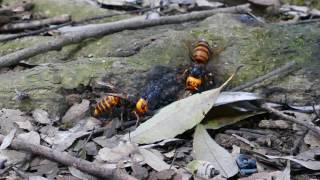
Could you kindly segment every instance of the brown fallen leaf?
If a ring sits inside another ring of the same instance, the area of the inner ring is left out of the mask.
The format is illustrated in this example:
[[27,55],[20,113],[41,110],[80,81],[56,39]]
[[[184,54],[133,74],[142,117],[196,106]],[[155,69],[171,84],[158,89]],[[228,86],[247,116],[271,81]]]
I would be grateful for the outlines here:
[[143,156],[140,153],[137,145],[133,143],[129,142],[124,142],[120,141],[118,145],[116,147],[112,148],[107,148],[107,147],[100,149],[96,158],[99,161],[111,163],[119,163],[120,161],[125,162],[123,161],[128,161],[139,162],[143,160]]
[[304,138],[304,142],[309,145],[310,145],[311,148],[320,147],[320,139],[319,135],[318,135],[315,133],[311,131],[309,131]]
[[142,155],[144,158],[144,160],[146,163],[147,164],[155,170],[159,172],[161,171],[166,170],[170,168],[170,165],[164,162],[162,158],[158,156],[151,151],[146,149],[140,148],[139,150]]
[[291,180],[290,173],[291,171],[290,162],[291,161],[287,160],[287,165],[283,172],[278,176],[277,176],[276,180]]
[[274,171],[270,172],[261,172],[250,175],[249,177],[239,178],[239,180],[256,180],[261,178],[262,176],[263,178],[263,180],[273,180],[277,177],[281,175],[282,172],[280,171]]
[[163,170],[159,172],[155,172],[151,173],[149,180],[159,180],[172,179],[175,174],[176,174],[175,170],[171,169],[166,169],[168,170]]
[[69,123],[74,124],[76,120],[82,119],[83,118],[89,113],[89,109],[90,101],[84,99],[80,104],[77,104],[77,103],[72,106],[69,109],[65,114],[62,119],[62,122],[65,123]]
[[8,135],[6,135],[0,147],[0,150],[3,150],[10,146],[11,143],[14,138],[15,134],[17,130],[16,128],[14,129],[13,129],[10,131]]
[[32,113],[32,115],[35,121],[41,124],[50,124],[51,122],[50,117],[49,119],[49,114],[45,111],[41,109],[35,109]]
[[200,160],[207,161],[211,163],[215,169],[219,170],[220,174],[224,177],[228,178],[233,176],[238,173],[238,167],[235,161],[235,160],[228,151],[215,142],[210,136],[203,125],[198,125],[197,127],[194,135],[193,148],[196,160]]

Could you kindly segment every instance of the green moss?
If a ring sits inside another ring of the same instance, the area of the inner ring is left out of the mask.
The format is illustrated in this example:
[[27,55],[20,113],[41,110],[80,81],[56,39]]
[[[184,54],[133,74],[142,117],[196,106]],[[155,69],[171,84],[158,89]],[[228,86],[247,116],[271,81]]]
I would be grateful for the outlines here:
[[[49,17],[58,16],[64,14],[68,14],[72,16],[73,20],[79,20],[90,17],[98,15],[105,14],[108,12],[113,14],[114,11],[103,9],[89,4],[85,2],[73,0],[66,0],[68,1],[60,0],[26,0],[35,4],[34,12],[37,13],[43,14]],[[4,0],[4,3],[13,4],[17,3],[21,3],[21,0]],[[110,19],[108,21],[112,20],[121,19],[125,17],[121,17],[117,16],[119,17],[108,18]]]
[[89,58],[84,61],[77,62],[75,65],[74,62],[71,62],[73,65],[71,70],[69,67],[59,66],[61,79],[61,84],[64,89],[73,89],[79,87],[80,85],[87,86],[92,78],[95,78],[103,76],[106,72],[106,69],[109,69],[110,65],[112,65],[113,61],[112,59],[104,58]]
[[320,1],[318,0],[281,0],[284,2],[282,3],[287,3],[296,5],[307,6],[318,9],[320,9]]
[[[302,25],[289,28],[284,26],[251,27],[249,29],[247,26],[239,24],[239,22],[233,22],[228,20],[221,26],[206,25],[202,28],[193,29],[191,35],[204,37],[208,39],[218,37],[218,43],[224,44],[226,48],[219,59],[213,66],[221,66],[220,68],[216,67],[216,77],[218,77],[218,82],[222,82],[234,71],[234,67],[244,63],[245,66],[238,75],[236,79],[232,82],[234,86],[244,83],[273,70],[290,61],[298,62],[301,65],[309,63],[311,59],[313,59],[315,53],[318,52],[317,47],[309,44],[316,44],[315,42],[320,36],[313,26]],[[222,21],[223,17],[219,20],[216,17],[216,21]],[[207,22],[202,22],[203,24]]]
[[312,56],[312,52],[315,50],[310,45],[315,37],[311,34],[306,33],[300,34],[304,31],[307,32],[309,28],[302,29],[299,26],[300,29],[291,28],[293,29],[284,28],[277,26],[266,28],[256,28],[249,32],[253,37],[247,40],[241,38],[240,42],[245,44],[241,49],[238,62],[246,65],[239,75],[238,79],[235,84],[239,84],[242,82],[248,81],[254,78],[262,75],[273,70],[290,61],[294,61],[300,64],[303,64],[308,62]]

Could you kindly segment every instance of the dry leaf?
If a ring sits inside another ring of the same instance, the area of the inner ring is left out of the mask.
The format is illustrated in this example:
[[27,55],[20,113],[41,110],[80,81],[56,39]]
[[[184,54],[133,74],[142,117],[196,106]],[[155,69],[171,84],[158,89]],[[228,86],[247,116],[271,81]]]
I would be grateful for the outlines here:
[[97,180],[97,178],[85,173],[84,173],[77,169],[71,166],[68,167],[68,168],[71,174],[76,177],[82,180]]
[[281,172],[279,171],[274,171],[270,172],[261,172],[253,174],[247,177],[241,178],[238,179],[241,180],[256,180],[261,179],[262,176],[263,178],[263,180],[274,180],[275,178],[280,176],[281,174]]
[[21,110],[5,109],[1,109],[0,112],[0,133],[4,135],[9,133],[12,129],[16,127],[16,122],[21,122],[32,121],[32,118],[28,116],[23,112],[19,111]]
[[261,128],[272,129],[287,129],[291,128],[291,124],[287,121],[281,120],[262,120],[260,121],[258,126]]
[[23,133],[18,135],[17,138],[18,139],[25,142],[33,144],[40,145],[40,136],[37,132],[33,131],[32,131],[28,133]]
[[216,106],[225,105],[223,104],[228,104],[241,101],[247,101],[260,100],[262,99],[259,95],[255,93],[243,92],[221,92],[221,93],[216,101],[214,105]]
[[[131,141],[142,144],[146,144],[151,143],[165,139],[173,138],[177,135],[182,133],[192,128],[196,125],[200,123],[203,119],[208,111],[212,108],[216,101],[223,87],[225,87],[228,83],[234,77],[235,72],[225,83],[218,88],[206,91],[202,93],[193,95],[183,99],[176,101],[161,109],[160,111],[147,121],[139,126],[136,130],[130,133],[130,137]],[[129,135],[127,135],[125,139],[129,139]]]
[[297,157],[291,156],[282,156],[284,157],[277,156],[273,156],[267,155],[269,156],[265,156],[271,159],[285,159],[293,161],[305,167],[306,168],[313,170],[320,170],[320,161],[314,160],[305,160],[297,159]]
[[287,165],[283,172],[278,176],[277,176],[276,180],[291,180],[290,174],[291,170],[290,166],[290,162],[288,159],[287,164]]
[[167,170],[163,170],[159,172],[151,172],[149,176],[150,176],[149,180],[166,180],[173,179],[174,175],[176,174],[175,170],[171,169],[165,169]]
[[132,170],[132,174],[131,175],[138,179],[147,179],[148,175],[149,175],[148,170],[148,169],[137,163],[133,163],[132,167],[131,165]]
[[78,120],[83,118],[89,113],[90,107],[90,101],[84,99],[80,104],[77,104],[77,103],[70,107],[63,117],[62,120],[63,123],[68,123],[73,124],[77,122]]
[[146,145],[139,146],[142,148],[149,148],[161,146],[165,146],[171,143],[175,142],[184,141],[184,140],[176,138],[172,138],[174,139],[167,139],[160,141],[159,142]]
[[58,163],[46,159],[36,158],[30,163],[30,171],[34,172],[35,174],[44,175],[48,178],[50,179],[54,179],[57,175],[59,171],[58,164]]
[[310,106],[298,106],[288,105],[289,107],[298,111],[305,113],[312,113],[315,111],[313,110],[319,111],[320,109],[320,105]]
[[166,163],[158,156],[152,152],[146,149],[140,148],[140,152],[144,158],[144,160],[146,163],[147,164],[155,170],[159,172],[170,168],[170,165]]
[[107,148],[107,147],[100,149],[97,156],[96,157],[97,160],[106,162],[111,163],[117,163],[120,161],[130,161],[132,157],[134,160],[135,155],[140,155],[139,153],[138,146],[135,144],[128,142],[124,142],[120,141],[118,145],[119,146],[117,146],[113,148]]
[[117,147],[115,146],[119,146],[118,145],[121,140],[122,136],[120,135],[116,135],[109,138],[104,137],[106,136],[100,136],[93,139],[94,142],[103,147],[112,148]]
[[200,160],[207,161],[211,163],[215,169],[219,170],[221,175],[227,178],[231,177],[238,173],[238,167],[234,159],[228,151],[223,148],[213,140],[207,132],[204,126],[202,125],[198,125],[196,129],[194,137],[193,148],[195,155],[195,159]]
[[29,180],[50,180],[41,176],[32,176],[27,179]]
[[55,133],[53,141],[53,146],[52,148],[58,151],[63,151],[70,147],[74,142],[76,140],[80,137],[84,136],[85,135],[90,134],[90,132],[82,131],[75,132],[69,131],[59,131]]
[[35,109],[32,113],[32,115],[35,121],[41,124],[50,124],[51,122],[50,117],[49,119],[49,114],[45,111],[41,109]]
[[228,116],[225,117],[221,117],[210,120],[205,124],[205,128],[208,129],[218,129],[223,127],[229,125],[233,124],[242,120],[253,116],[258,114],[260,113],[254,112],[249,112],[251,113],[246,113],[240,114],[236,116],[232,116],[228,117]]
[[195,132],[193,143],[193,150],[195,155],[195,159],[199,160],[208,161],[212,164],[215,169],[219,170],[222,175],[227,178],[234,176],[238,171],[238,167],[234,159],[228,151],[223,148],[212,139],[208,133],[203,125],[198,125]]
[[183,168],[179,168],[176,172],[176,174],[174,178],[174,180],[190,180],[192,178],[192,174]]
[[17,165],[21,163],[22,162],[24,162],[28,156],[27,153],[23,152],[21,152],[13,150],[0,150],[0,159],[3,160],[7,160],[5,164],[7,166],[13,165]]
[[209,7],[211,8],[215,8],[222,7],[223,5],[223,3],[217,2],[209,2],[206,0],[195,0],[198,7],[209,8]]
[[319,135],[318,135],[315,133],[311,131],[309,131],[304,138],[304,142],[309,145],[310,145],[311,148],[318,147],[320,147],[320,142]]
[[11,130],[8,135],[6,135],[2,142],[1,147],[0,145],[0,150],[3,150],[10,146],[11,143],[14,138],[15,134],[17,130],[16,128],[15,128]]
[[27,121],[14,121],[16,122],[13,122],[17,124],[19,128],[24,129],[29,131],[33,131],[34,129],[34,128],[30,121],[26,120]]

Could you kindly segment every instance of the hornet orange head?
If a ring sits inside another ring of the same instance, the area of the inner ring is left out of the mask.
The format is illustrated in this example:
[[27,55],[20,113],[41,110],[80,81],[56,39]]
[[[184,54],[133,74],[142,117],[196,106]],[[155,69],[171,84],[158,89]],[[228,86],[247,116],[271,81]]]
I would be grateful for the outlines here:
[[192,91],[197,91],[201,85],[202,84],[202,80],[199,78],[197,78],[190,76],[189,75],[186,81],[186,89]]
[[147,112],[148,110],[148,103],[145,99],[141,98],[140,98],[136,104],[136,112],[140,114],[143,114]]

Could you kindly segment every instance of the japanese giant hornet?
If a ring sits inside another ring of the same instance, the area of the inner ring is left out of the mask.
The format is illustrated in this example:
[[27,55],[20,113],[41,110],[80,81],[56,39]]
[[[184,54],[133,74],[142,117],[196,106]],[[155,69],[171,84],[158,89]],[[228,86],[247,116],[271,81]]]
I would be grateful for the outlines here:
[[[135,115],[138,120],[139,116],[145,114],[148,110],[148,101],[141,97],[139,98],[135,98],[135,96],[129,95],[125,93],[105,93],[105,95],[95,106],[92,114],[94,117],[98,117],[105,113],[108,113],[110,117],[115,109],[120,109],[121,117],[120,116],[121,123],[123,120],[123,116],[126,112],[126,115],[133,114]],[[104,85],[109,87],[110,89],[110,84],[104,83],[103,82]],[[112,89],[114,88],[113,86]]]
[[185,82],[185,88],[192,93],[199,92],[203,91],[210,83],[212,83],[211,79],[209,79],[211,75],[211,73],[208,73],[204,64],[198,64],[194,63],[184,72]]
[[189,45],[189,54],[192,60],[197,63],[207,63],[210,58],[211,58],[212,54],[212,50],[208,42],[204,40],[199,40],[193,45],[192,50]]
[[190,57],[193,62],[201,64],[205,64],[215,55],[217,55],[221,53],[226,48],[222,47],[219,47],[213,44],[213,42],[210,46],[209,42],[203,39],[199,39],[201,40],[198,40],[194,43],[188,40],[184,42],[186,47],[188,48],[189,54]]
[[197,41],[197,42],[193,44],[186,42],[186,44],[189,50],[189,54],[190,58],[192,61],[191,67],[190,67],[183,73],[186,78],[185,79],[185,83],[186,89],[192,93],[202,91],[206,86],[207,85],[212,84],[212,80],[208,79],[211,74],[212,73],[208,73],[206,69],[206,65],[211,57],[215,54],[219,54],[220,53],[225,49],[211,46],[209,44],[206,40],[202,39]]

